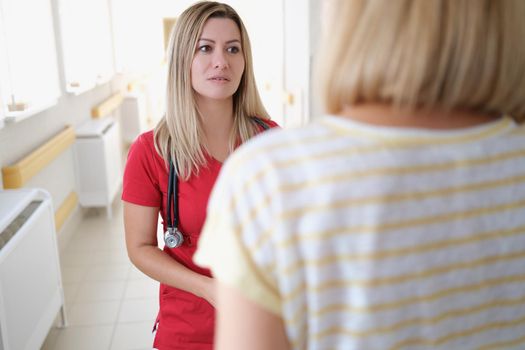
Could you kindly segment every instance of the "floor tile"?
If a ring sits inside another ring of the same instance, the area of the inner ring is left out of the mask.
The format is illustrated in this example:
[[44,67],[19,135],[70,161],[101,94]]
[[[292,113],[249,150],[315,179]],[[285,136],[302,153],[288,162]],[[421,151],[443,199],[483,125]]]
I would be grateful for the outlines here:
[[102,259],[106,257],[99,254],[94,254],[91,252],[72,252],[66,251],[61,257],[61,265],[64,267],[75,267],[90,266],[96,264],[101,264],[107,262],[107,258],[106,260]]
[[65,298],[66,310],[75,302],[80,288],[80,283],[70,283],[64,284],[63,282],[64,296]]
[[128,280],[139,280],[137,279],[153,281],[152,279],[137,268],[134,266],[132,266],[130,272],[128,276]]
[[117,320],[118,315],[121,302],[119,299],[115,301],[98,302],[88,303],[77,303],[68,309],[68,321],[70,326],[88,326],[110,324],[114,324]]
[[102,265],[107,266],[111,265],[129,263],[129,258],[127,253],[125,250],[117,252],[113,251],[100,250],[96,252],[91,253],[93,260],[93,265]]
[[41,348],[41,350],[54,350],[58,338],[59,330],[53,327],[48,334]]
[[154,298],[142,299],[124,299],[121,305],[118,319],[118,323],[149,321],[153,324],[156,318],[158,312],[159,306],[158,298]]
[[77,283],[82,282],[89,268],[88,264],[85,266],[63,266],[61,267],[62,275],[62,280],[63,284]]
[[121,264],[109,265],[110,266],[102,265],[96,265],[91,267],[87,272],[84,279],[86,282],[95,281],[116,281],[129,279],[128,278],[131,268],[131,263],[119,263]]
[[110,251],[105,251],[100,253],[106,253],[108,256],[108,263],[111,264],[129,263],[130,262],[129,257],[126,250],[122,250],[118,252]]
[[115,330],[110,350],[128,350],[147,349],[151,349],[153,344],[154,335],[152,332],[152,322],[142,322],[138,323],[133,323],[117,324]]
[[158,297],[159,283],[151,279],[148,280],[142,279],[138,280],[129,280],[127,283],[126,289],[124,297],[125,299],[138,298],[149,298]]
[[67,328],[59,330],[54,350],[109,350],[112,336],[115,325],[108,325],[106,326],[76,327],[71,326]]
[[127,255],[126,245],[125,243],[125,239],[123,236],[121,237],[109,239],[105,243],[105,244],[99,247],[100,251],[125,252],[123,253]]
[[119,300],[123,297],[125,288],[125,281],[114,281],[110,282],[85,282],[80,285],[78,293],[76,297],[76,302],[87,302],[102,301]]
[[100,244],[99,240],[93,237],[87,236],[83,236],[78,234],[72,238],[68,244],[67,248],[67,252],[91,252],[95,251]]

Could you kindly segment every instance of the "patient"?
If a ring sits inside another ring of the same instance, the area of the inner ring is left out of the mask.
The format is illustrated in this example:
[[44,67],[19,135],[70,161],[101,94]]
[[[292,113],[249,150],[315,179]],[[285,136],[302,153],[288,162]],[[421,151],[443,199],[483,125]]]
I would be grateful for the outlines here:
[[323,48],[317,52],[321,60],[317,77],[327,116],[303,128],[270,132],[243,145],[225,164],[209,202],[207,218],[195,260],[201,266],[210,267],[219,284],[217,299],[218,325],[216,336],[217,349],[519,349],[525,348],[525,128],[518,123],[525,115],[525,1],[457,0],[334,0],[327,2]]

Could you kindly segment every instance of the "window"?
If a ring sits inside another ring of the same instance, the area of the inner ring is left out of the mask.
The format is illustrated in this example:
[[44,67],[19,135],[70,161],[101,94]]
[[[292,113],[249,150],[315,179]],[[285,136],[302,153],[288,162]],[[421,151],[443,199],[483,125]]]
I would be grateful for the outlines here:
[[66,85],[66,91],[77,94],[91,89],[97,85],[108,82],[114,74],[112,34],[108,0],[59,0],[59,7],[60,27]]
[[163,36],[162,10],[157,1],[146,1],[111,0],[115,38],[115,49],[117,70],[121,73],[136,77],[149,73],[153,70],[158,69],[164,59]]
[[0,89],[2,113],[7,122],[23,119],[55,104],[60,94],[55,41],[50,0],[0,0]]

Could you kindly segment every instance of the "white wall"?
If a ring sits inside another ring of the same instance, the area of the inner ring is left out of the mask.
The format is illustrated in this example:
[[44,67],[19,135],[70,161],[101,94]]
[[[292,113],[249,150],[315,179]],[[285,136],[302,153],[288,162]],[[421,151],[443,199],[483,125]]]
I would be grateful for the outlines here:
[[310,102],[309,109],[310,107],[309,121],[320,117],[323,113],[321,103],[320,103],[314,76],[316,63],[316,59],[319,53],[319,47],[321,40],[321,35],[322,31],[321,24],[322,0],[309,0],[309,31],[310,39],[309,37],[310,60],[311,67],[310,68]]
[[275,121],[281,125],[285,124],[284,113],[283,96],[284,78],[284,37],[283,33],[284,27],[284,0],[248,1],[244,0],[231,0],[227,2],[235,8],[243,20],[251,41],[254,70],[256,80],[261,98],[269,114]]

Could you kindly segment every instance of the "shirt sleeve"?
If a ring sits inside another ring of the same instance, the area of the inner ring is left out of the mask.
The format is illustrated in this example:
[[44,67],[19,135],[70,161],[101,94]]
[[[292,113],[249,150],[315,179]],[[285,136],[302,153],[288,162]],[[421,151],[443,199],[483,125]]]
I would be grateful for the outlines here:
[[265,120],[268,124],[270,128],[270,129],[275,128],[280,128],[280,126],[275,121],[268,119],[269,120]]
[[212,192],[208,206],[207,218],[199,240],[198,247],[194,260],[197,264],[210,269],[216,279],[225,284],[236,289],[250,299],[269,311],[278,315],[281,315],[281,304],[274,277],[270,275],[264,265],[271,265],[271,256],[265,255],[261,260],[259,255],[246,241],[256,241],[261,232],[257,229],[259,225],[242,226],[242,219],[253,205],[251,196],[244,192],[246,182],[251,178],[249,171],[237,161],[238,154],[234,154],[226,163]]
[[162,199],[162,194],[159,188],[158,173],[155,164],[155,151],[152,144],[147,140],[147,134],[143,134],[131,145],[129,150],[123,177],[123,183],[122,200],[143,206],[158,207]]

